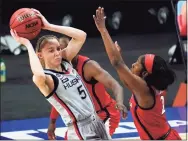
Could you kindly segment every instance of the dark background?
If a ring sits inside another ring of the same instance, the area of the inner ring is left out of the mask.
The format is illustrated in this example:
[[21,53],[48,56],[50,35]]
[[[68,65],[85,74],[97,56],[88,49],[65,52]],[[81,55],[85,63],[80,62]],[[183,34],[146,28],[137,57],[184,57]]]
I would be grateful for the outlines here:
[[[1,36],[9,34],[9,21],[11,16],[17,9],[25,7],[38,9],[48,20],[49,22],[60,25],[62,19],[65,14],[71,14],[73,17],[73,27],[79,28],[87,32],[88,38],[81,51],[81,54],[85,55],[95,60],[117,80],[121,83],[115,71],[112,67],[105,52],[102,40],[95,26],[92,16],[98,6],[102,6],[105,8],[105,12],[107,16],[107,26],[114,41],[117,40],[121,46],[124,59],[128,66],[130,67],[132,63],[137,60],[138,56],[147,53],[154,53],[168,60],[168,50],[172,45],[176,43],[176,34],[174,22],[174,16],[172,12],[170,1],[143,1],[111,0],[37,0],[3,0],[1,6]],[[41,95],[39,91],[34,85],[32,81],[32,75],[29,64],[27,52],[17,56],[10,54],[4,53],[0,55],[5,61],[7,69],[7,82],[1,84],[1,120],[20,119],[27,118],[49,116],[50,106],[43,96]],[[180,82],[184,80],[185,76],[183,65],[176,65],[172,66],[177,75],[177,81],[169,88],[166,103],[167,106],[171,106],[179,86]],[[159,23],[156,17],[149,14],[147,9],[151,8],[158,9],[163,6],[168,7],[170,11],[168,19],[166,23],[162,25]],[[121,11],[123,16],[119,30],[115,31],[109,26],[108,21],[111,17],[112,13],[116,11]],[[124,87],[125,99],[125,105],[128,105],[128,101],[131,95],[131,93]],[[47,31],[42,31],[39,37],[49,32]],[[36,38],[32,42],[35,47]]]

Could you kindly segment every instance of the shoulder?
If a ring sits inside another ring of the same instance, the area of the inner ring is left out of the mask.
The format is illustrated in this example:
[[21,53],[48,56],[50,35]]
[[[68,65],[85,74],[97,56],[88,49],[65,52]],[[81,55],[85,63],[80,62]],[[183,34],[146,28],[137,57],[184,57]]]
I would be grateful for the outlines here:
[[78,58],[81,59],[91,59],[89,57],[82,55],[78,55]]
[[95,62],[97,61],[91,60],[89,60],[85,63],[84,68],[93,69],[97,69],[101,68],[99,64],[100,63]]

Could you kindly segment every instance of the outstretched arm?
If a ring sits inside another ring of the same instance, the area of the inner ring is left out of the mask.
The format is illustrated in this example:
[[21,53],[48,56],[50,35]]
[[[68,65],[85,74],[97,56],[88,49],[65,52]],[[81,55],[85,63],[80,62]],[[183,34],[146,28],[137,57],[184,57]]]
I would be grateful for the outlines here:
[[12,36],[15,40],[21,44],[22,44],[27,47],[27,49],[29,56],[30,65],[33,75],[33,79],[35,83],[38,87],[45,87],[45,85],[46,77],[41,64],[38,57],[35,52],[32,45],[28,39],[20,37],[17,35],[16,31],[11,29],[11,31],[10,31]]
[[117,103],[116,105],[118,109],[122,112],[122,117],[125,118],[126,118],[127,114],[127,110],[123,103],[124,99],[123,89],[117,81],[106,71],[102,68],[101,67],[98,63],[92,60],[91,60],[87,62],[84,67],[84,74],[85,78],[86,76],[90,78],[90,79],[92,78],[96,79],[96,80],[104,85],[104,86],[112,91]]
[[84,43],[86,39],[87,34],[83,31],[72,27],[60,26],[52,24],[49,23],[45,18],[38,10],[34,9],[33,9],[41,19],[43,23],[43,29],[44,29],[56,32],[67,35],[68,36],[72,38],[68,45],[63,51],[62,53],[63,57],[69,61],[70,61],[77,55]]
[[148,94],[148,88],[145,82],[139,77],[133,74],[124,62],[122,58],[121,54],[118,50],[118,48],[120,48],[117,43],[117,42],[114,44],[106,28],[105,24],[105,20],[106,18],[104,14],[104,9],[99,7],[96,11],[96,16],[93,16],[96,26],[100,33],[104,43],[105,47],[107,53],[109,58],[112,65],[116,70],[121,80],[124,84],[126,87],[128,84],[128,88],[134,93],[138,95],[145,95],[147,92]]

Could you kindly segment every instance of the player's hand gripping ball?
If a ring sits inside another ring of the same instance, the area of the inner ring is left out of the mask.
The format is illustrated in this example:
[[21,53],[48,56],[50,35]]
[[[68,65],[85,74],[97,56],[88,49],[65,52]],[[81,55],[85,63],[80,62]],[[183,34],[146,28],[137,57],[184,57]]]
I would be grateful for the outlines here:
[[41,18],[36,15],[37,13],[33,10],[29,8],[22,8],[18,10],[14,12],[15,13],[11,16],[10,23],[10,28],[16,31],[18,35],[18,36],[26,38],[30,40],[34,39],[40,32],[41,31],[42,23]]

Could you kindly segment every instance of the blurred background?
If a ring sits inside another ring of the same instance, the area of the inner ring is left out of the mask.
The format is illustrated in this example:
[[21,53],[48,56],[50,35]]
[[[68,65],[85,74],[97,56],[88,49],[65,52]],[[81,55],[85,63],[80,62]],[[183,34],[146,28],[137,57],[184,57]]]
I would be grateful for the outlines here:
[[[147,53],[153,53],[159,55],[165,59],[173,69],[176,72],[177,78],[176,82],[168,88],[166,99],[166,107],[179,106],[185,106],[187,102],[185,98],[179,96],[177,92],[181,91],[181,95],[186,96],[186,59],[187,57],[186,34],[182,34],[180,37],[182,41],[180,43],[177,34],[177,26],[176,22],[178,14],[181,14],[181,8],[176,5],[178,1],[173,1],[177,15],[174,14],[174,10],[169,0],[164,1],[156,0],[149,1],[105,0],[3,0],[0,13],[1,29],[0,33],[1,39],[1,48],[0,52],[1,56],[1,121],[7,120],[33,118],[38,117],[48,117],[51,107],[46,100],[40,93],[38,89],[34,85],[32,81],[32,74],[30,69],[27,51],[23,46],[15,42],[10,35],[9,30],[9,21],[11,16],[17,9],[25,7],[38,9],[47,19],[50,23],[67,26],[72,26],[83,30],[87,32],[88,38],[81,51],[80,54],[85,55],[95,60],[117,80],[121,83],[115,71],[112,67],[105,52],[102,40],[93,20],[92,16],[98,6],[104,7],[107,18],[106,23],[108,29],[114,41],[118,41],[119,45],[121,46],[124,59],[129,68],[133,62],[134,63],[140,55]],[[125,101],[124,105],[129,106],[128,102],[131,95],[130,91],[124,88]],[[37,38],[49,32],[43,30]],[[35,47],[37,39],[31,41]],[[177,97],[179,98],[175,104],[174,102]],[[59,37],[62,35],[55,34]]]

